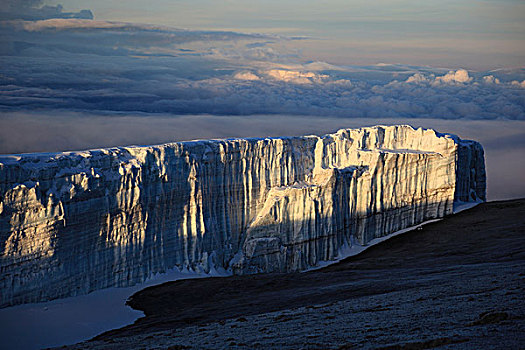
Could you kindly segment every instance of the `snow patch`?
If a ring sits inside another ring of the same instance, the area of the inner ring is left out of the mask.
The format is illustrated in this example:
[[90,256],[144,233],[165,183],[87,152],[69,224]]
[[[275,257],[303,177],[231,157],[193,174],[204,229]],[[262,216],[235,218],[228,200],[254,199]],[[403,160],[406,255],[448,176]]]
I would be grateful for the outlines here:
[[2,342],[1,348],[12,349],[38,349],[72,344],[87,340],[103,332],[130,324],[144,315],[141,311],[134,310],[125,304],[126,300],[133,294],[147,287],[171,281],[199,278],[214,277],[223,277],[231,275],[221,268],[211,267],[209,275],[203,272],[181,271],[176,268],[161,274],[156,274],[145,282],[131,287],[121,288],[109,288],[95,291],[89,294],[61,299],[40,303],[26,304],[0,309],[0,338]]

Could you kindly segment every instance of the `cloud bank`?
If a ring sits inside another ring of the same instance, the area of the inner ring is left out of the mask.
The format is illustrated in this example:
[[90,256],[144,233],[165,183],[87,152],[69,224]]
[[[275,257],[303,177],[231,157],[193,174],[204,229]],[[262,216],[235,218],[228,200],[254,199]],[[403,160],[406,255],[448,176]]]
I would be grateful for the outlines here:
[[[13,20],[0,22],[0,111],[29,110],[68,110],[82,112],[112,114],[206,114],[229,115],[278,114],[350,117],[477,119],[525,119],[525,70],[521,68],[486,72],[474,72],[459,68],[454,70],[386,64],[367,66],[337,66],[322,62],[304,62],[299,53],[285,49],[288,38],[221,31],[193,31],[156,26],[73,18],[54,18],[35,21]],[[39,1],[11,1],[7,7],[13,14],[19,9],[43,10]]]

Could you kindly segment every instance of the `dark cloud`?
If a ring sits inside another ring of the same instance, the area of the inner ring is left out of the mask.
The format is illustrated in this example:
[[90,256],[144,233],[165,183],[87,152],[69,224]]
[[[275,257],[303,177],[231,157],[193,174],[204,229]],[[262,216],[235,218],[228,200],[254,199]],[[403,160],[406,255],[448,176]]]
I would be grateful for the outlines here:
[[69,18],[86,19],[93,19],[93,13],[89,10],[82,10],[78,12],[64,12],[62,4],[54,6],[44,5],[43,1],[39,0],[3,0],[0,6],[0,20],[25,20],[30,21],[52,19],[57,18],[61,18],[65,19]]

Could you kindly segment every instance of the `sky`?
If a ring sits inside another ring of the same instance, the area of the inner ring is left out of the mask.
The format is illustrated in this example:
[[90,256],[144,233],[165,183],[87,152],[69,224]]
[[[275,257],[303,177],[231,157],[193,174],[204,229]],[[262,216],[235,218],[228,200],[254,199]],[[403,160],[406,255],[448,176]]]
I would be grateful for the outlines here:
[[[264,136],[281,131],[296,135],[303,131],[318,134],[357,124],[391,124],[396,121],[415,122],[422,126],[438,125],[443,132],[458,132],[463,137],[487,140],[487,129],[494,133],[490,138],[511,138],[517,146],[521,136],[509,135],[507,126],[520,129],[525,117],[525,2],[515,0],[457,0],[453,1],[363,0],[268,0],[264,1],[224,0],[76,1],[5,0],[0,3],[0,153],[49,151],[143,143],[158,143],[192,138],[234,136]],[[506,171],[525,178],[525,167],[519,161]],[[508,198],[513,190],[507,187],[491,198]],[[483,121],[483,128],[464,128]],[[215,116],[230,128],[223,131]],[[487,143],[492,148],[509,142]],[[130,132],[115,132],[116,127]]]
[[89,5],[96,19],[141,23],[152,23],[195,30],[200,29],[227,30],[303,37],[307,40],[297,45],[305,59],[321,60],[336,64],[351,64],[399,63],[412,65],[459,66],[469,69],[490,69],[521,66],[525,60],[525,2],[518,0],[373,0],[266,0],[262,1],[230,0],[154,0],[146,2],[140,0],[116,1],[95,0],[89,2],[74,0],[52,2],[61,3],[68,8],[79,10]]

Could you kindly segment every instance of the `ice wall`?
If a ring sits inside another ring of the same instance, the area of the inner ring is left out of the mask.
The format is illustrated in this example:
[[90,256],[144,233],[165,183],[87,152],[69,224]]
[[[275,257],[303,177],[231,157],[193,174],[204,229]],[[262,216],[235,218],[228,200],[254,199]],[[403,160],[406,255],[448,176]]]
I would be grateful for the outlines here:
[[141,282],[151,275],[175,267],[206,271],[220,267],[239,273],[301,270],[315,265],[321,260],[335,259],[340,246],[356,241],[365,244],[370,240],[427,220],[452,213],[454,200],[471,201],[485,199],[485,179],[483,149],[477,142],[461,140],[455,136],[407,126],[377,126],[368,128],[340,130],[330,135],[281,138],[213,140],[172,143],[158,146],[124,147],[77,152],[0,156],[0,306],[39,301],[85,293],[110,286],[125,286]]

